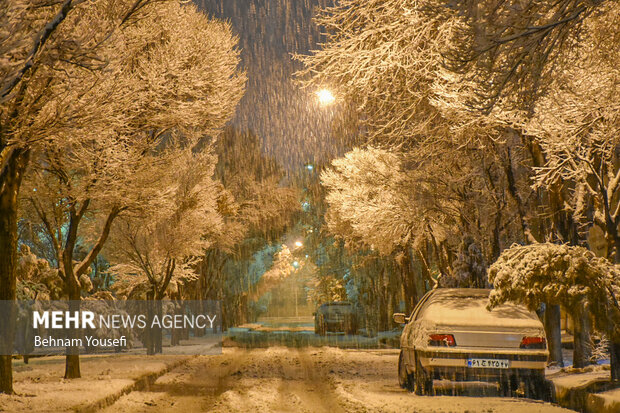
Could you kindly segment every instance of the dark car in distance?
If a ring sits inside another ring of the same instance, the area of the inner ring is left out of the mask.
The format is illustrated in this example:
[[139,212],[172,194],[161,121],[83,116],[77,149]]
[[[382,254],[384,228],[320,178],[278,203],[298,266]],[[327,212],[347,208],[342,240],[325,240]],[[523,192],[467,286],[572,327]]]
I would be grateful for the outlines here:
[[314,315],[315,333],[321,335],[326,335],[327,332],[343,332],[351,335],[356,333],[358,328],[358,322],[356,313],[353,305],[349,302],[331,302],[320,305]]

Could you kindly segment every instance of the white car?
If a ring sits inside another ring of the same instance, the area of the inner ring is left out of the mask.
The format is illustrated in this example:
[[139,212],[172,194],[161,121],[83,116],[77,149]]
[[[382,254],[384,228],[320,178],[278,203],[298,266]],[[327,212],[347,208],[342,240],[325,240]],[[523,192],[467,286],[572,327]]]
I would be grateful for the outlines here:
[[399,383],[402,387],[420,394],[433,394],[433,379],[493,381],[499,382],[501,392],[506,395],[517,389],[522,381],[529,397],[543,398],[549,390],[543,374],[548,358],[544,328],[537,315],[521,305],[508,303],[497,307],[490,311],[486,309],[490,289],[440,288],[428,292],[419,302],[409,318],[400,312],[393,315],[395,323],[405,324],[400,341],[401,348],[398,370]]

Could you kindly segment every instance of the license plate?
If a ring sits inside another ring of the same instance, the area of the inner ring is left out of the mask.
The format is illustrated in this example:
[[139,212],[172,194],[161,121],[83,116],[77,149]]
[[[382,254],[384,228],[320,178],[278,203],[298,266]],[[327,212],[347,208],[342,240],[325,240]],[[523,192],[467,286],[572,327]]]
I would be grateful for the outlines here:
[[467,359],[467,366],[474,368],[492,368],[507,369],[511,366],[509,360],[487,359]]

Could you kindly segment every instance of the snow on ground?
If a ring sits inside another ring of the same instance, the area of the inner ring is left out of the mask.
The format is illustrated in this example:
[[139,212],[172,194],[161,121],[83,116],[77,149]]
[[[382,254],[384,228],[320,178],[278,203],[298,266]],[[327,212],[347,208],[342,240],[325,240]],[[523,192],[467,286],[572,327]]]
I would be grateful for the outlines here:
[[618,400],[620,400],[620,388],[601,393],[598,396],[602,398],[604,402],[604,407],[609,408],[610,412],[613,405],[617,408],[618,404]]
[[15,412],[21,411],[40,412],[71,412],[80,407],[88,405],[133,384],[134,380],[146,374],[162,370],[167,366],[186,358],[188,356],[158,356],[148,357],[144,355],[93,355],[81,357],[81,379],[67,380],[63,379],[65,364],[65,358],[61,356],[31,359],[29,364],[25,364],[21,361],[14,361],[14,389],[17,394],[10,396],[0,394],[0,411]]
[[609,381],[610,377],[610,370],[597,369],[584,373],[580,373],[564,374],[561,372],[549,376],[553,381],[557,387],[565,388],[566,389],[582,387],[594,381],[598,381],[602,382]]
[[326,347],[316,348],[295,348],[274,347],[263,349],[225,348],[223,355],[199,357],[161,377],[147,391],[131,392],[103,411],[108,412],[175,412],[204,411],[224,413],[261,411],[292,412],[510,412],[516,411],[545,413],[569,411],[549,404],[525,399],[496,397],[497,388],[487,385],[453,385],[449,382],[435,383],[439,395],[431,397],[416,396],[403,390],[398,386],[396,372],[398,350],[349,350]]

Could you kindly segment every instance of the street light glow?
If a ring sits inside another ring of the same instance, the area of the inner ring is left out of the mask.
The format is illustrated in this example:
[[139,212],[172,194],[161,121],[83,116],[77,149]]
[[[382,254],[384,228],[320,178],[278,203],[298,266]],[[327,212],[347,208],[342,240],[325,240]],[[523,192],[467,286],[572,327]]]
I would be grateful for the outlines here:
[[335,100],[335,98],[331,91],[327,89],[322,89],[318,91],[317,90],[316,94],[319,100],[319,102],[322,106],[326,106],[332,104]]
[[300,241],[296,241],[295,244],[296,247],[302,247],[303,245],[304,244]]

